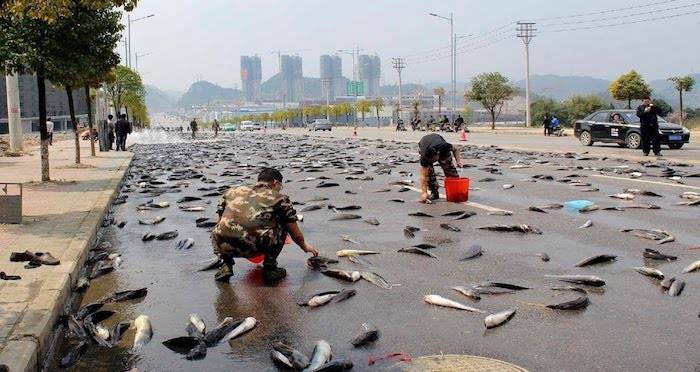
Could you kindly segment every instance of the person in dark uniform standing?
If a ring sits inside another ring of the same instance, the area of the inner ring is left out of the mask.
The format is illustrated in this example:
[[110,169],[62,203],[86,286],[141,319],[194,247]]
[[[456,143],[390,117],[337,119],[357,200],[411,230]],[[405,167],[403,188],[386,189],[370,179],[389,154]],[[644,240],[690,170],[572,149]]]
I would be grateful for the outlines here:
[[[446,177],[460,177],[453,163],[453,157],[457,166],[461,168],[462,164],[459,152],[459,148],[448,143],[443,137],[438,134],[433,133],[425,136],[419,141],[420,165],[420,171],[421,195],[418,201],[424,203],[430,200],[435,200],[439,198],[439,194],[437,178],[433,164],[438,161]],[[430,191],[430,196],[427,192]]]
[[654,106],[649,97],[643,99],[642,105],[638,106],[636,114],[640,119],[640,127],[641,133],[642,149],[644,156],[648,156],[651,147],[655,156],[661,156],[661,151],[659,134],[658,117],[661,113],[660,107]]
[[195,139],[197,130],[198,130],[198,125],[195,118],[194,120],[194,117],[190,124],[191,133],[192,139]]
[[121,151],[126,151],[125,146],[128,133],[129,134],[133,131],[130,123],[127,119],[126,114],[120,114],[119,118],[115,124],[116,144],[116,151],[123,150]]

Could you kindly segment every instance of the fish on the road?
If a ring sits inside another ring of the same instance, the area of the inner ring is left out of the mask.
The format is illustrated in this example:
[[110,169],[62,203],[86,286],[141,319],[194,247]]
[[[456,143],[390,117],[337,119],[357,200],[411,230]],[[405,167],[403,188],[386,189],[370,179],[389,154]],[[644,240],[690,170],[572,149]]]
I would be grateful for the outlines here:
[[385,279],[379,275],[373,272],[363,271],[358,272],[360,273],[361,278],[381,288],[386,289],[391,289],[392,286]]
[[581,260],[573,266],[578,267],[583,267],[592,265],[597,264],[613,261],[617,259],[617,255],[604,254],[600,254]]
[[552,309],[563,310],[573,310],[582,309],[587,307],[589,303],[588,296],[580,296],[575,299],[553,304],[547,305],[545,306]]
[[472,259],[478,257],[482,255],[484,251],[481,245],[471,245],[467,250],[463,256],[458,260],[460,261],[464,261]]
[[661,230],[643,229],[624,229],[620,232],[630,233],[640,238],[644,239],[653,240],[657,241],[657,245],[675,241],[675,237],[669,233],[665,231]]
[[134,337],[133,349],[138,350],[147,344],[151,339],[153,335],[153,331],[149,317],[146,315],[140,315],[134,320],[133,327],[136,329]]
[[646,248],[643,253],[643,257],[648,259],[659,260],[672,261],[677,259],[677,256],[675,256],[664,254],[656,250],[648,248]]
[[434,305],[444,307],[452,308],[467,311],[481,313],[485,313],[485,311],[472,307],[463,304],[443,297],[438,295],[434,295],[430,294],[432,295],[427,295],[423,297],[424,302]]
[[362,323],[362,328],[364,329],[349,342],[355,347],[364,346],[370,344],[379,339],[380,335],[380,332],[377,327],[375,327],[366,323]]
[[158,224],[162,222],[167,218],[165,217],[159,216],[153,219],[147,219],[145,220],[139,219],[139,224],[144,225],[154,225]]
[[341,213],[329,219],[329,221],[352,220],[355,219],[359,219],[363,218],[360,215],[352,214]]
[[668,291],[669,296],[675,297],[676,296],[680,295],[683,290],[685,286],[685,282],[681,280],[675,280],[670,286],[669,290]]
[[685,267],[682,271],[682,273],[688,273],[700,270],[700,260],[698,260],[694,262]]
[[418,211],[420,212],[413,212],[408,214],[409,216],[416,217],[429,217],[427,218],[433,217],[432,215],[422,212]]
[[234,339],[245,333],[246,333],[253,329],[257,324],[257,320],[253,317],[246,317],[241,323],[225,335],[218,343],[224,343]]
[[544,262],[546,262],[550,261],[550,258],[548,254],[544,252],[540,253],[537,253],[536,256],[540,257],[540,259]]
[[379,254],[380,252],[365,250],[364,250],[343,249],[336,252],[336,256],[339,257],[357,256],[360,255],[370,255]]
[[[281,354],[288,362],[287,367],[297,370],[301,370],[305,368],[309,365],[310,361],[308,357],[299,351],[290,346],[279,341],[272,344],[273,350]],[[273,356],[273,361],[275,358]]]
[[588,228],[589,227],[593,226],[593,222],[591,220],[587,220],[584,224],[578,227],[578,229]]
[[314,204],[303,207],[300,211],[303,212],[307,212],[321,209],[325,206],[321,205],[317,205]]
[[401,248],[396,252],[410,253],[427,256],[432,258],[436,258],[438,257],[429,252],[423,249],[415,247],[403,247],[405,248]]
[[411,239],[415,237],[415,232],[420,231],[421,229],[416,227],[410,226],[406,226],[403,231],[405,237]]
[[496,224],[494,225],[489,225],[478,227],[476,228],[479,229],[501,232],[511,232],[532,233],[540,235],[543,234],[541,230],[535,227],[526,224],[514,225],[510,225]]
[[148,292],[148,290],[146,287],[134,290],[129,290],[117,292],[110,296],[105,299],[104,302],[118,302],[132,300],[142,298],[146,296]]
[[441,224],[440,223],[440,227],[446,230],[454,232],[459,232],[463,231],[459,228],[455,226],[445,223]]
[[614,198],[626,200],[633,200],[635,196],[634,194],[630,193],[617,193],[619,194],[609,195],[608,195],[609,197]]
[[589,286],[600,287],[604,286],[606,284],[604,280],[596,276],[588,275],[545,275],[545,277],[562,281],[571,283],[589,285]]
[[475,301],[477,301],[481,299],[480,293],[472,288],[461,286],[452,286],[454,287],[450,287],[450,288],[471,299]]
[[178,241],[176,247],[179,250],[187,250],[193,247],[195,243],[194,239],[190,238],[189,238]]
[[375,218],[367,218],[362,221],[371,225],[376,226],[380,225],[380,222]]
[[320,272],[327,276],[351,282],[357,282],[361,277],[360,272],[356,271],[349,271],[337,269],[327,269]]
[[658,279],[664,279],[664,274],[659,270],[655,268],[647,267],[634,267],[635,271],[643,275],[651,277]]
[[484,320],[485,327],[488,329],[494,328],[502,325],[509,321],[515,315],[517,308],[512,308],[508,309],[492,314],[488,315]]
[[314,372],[321,368],[322,366],[330,361],[332,357],[331,345],[327,341],[323,340],[320,340],[316,342],[310,361],[309,365],[302,372]]

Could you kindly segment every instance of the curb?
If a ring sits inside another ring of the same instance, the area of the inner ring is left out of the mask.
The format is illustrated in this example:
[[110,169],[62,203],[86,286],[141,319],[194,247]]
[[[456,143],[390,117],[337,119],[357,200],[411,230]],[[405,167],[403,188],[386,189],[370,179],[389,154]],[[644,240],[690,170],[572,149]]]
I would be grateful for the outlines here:
[[72,290],[79,277],[79,273],[83,266],[90,248],[94,245],[102,222],[118,192],[118,188],[122,183],[133,158],[133,154],[115,169],[116,176],[109,183],[106,190],[97,197],[91,209],[80,222],[76,233],[61,256],[61,265],[55,267],[46,277],[36,297],[32,299],[16,324],[4,347],[0,352],[0,363],[6,364],[11,372],[20,372],[39,371],[46,355],[50,347],[54,328],[59,316],[63,314],[72,294]]

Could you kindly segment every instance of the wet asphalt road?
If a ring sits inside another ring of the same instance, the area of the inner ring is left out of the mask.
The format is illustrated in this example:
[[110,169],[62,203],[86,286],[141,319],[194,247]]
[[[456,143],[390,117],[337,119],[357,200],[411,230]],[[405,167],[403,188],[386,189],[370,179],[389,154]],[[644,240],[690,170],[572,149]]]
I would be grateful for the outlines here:
[[[679,274],[684,266],[700,258],[700,250],[687,249],[699,245],[698,207],[676,206],[682,191],[700,191],[699,178],[683,178],[684,185],[648,174],[640,179],[651,183],[630,180],[626,174],[601,173],[596,168],[624,165],[658,175],[661,169],[610,159],[580,159],[505,151],[465,149],[465,163],[476,166],[461,171],[472,180],[470,200],[491,207],[513,211],[513,216],[491,216],[484,209],[443,202],[427,205],[415,203],[416,191],[399,192],[390,182],[405,179],[418,180],[415,144],[360,140],[342,140],[236,133],[235,137],[165,145],[138,145],[130,179],[124,184],[128,202],[112,208],[115,221],[128,221],[122,230],[114,225],[103,228],[103,240],[109,241],[124,259],[121,269],[93,281],[81,302],[86,305],[114,291],[149,287],[148,296],[142,300],[106,305],[119,313],[103,323],[109,326],[145,313],[150,316],[154,331],[153,340],[138,352],[131,351],[132,331],[113,350],[92,345],[72,370],[119,371],[137,367],[143,371],[275,370],[269,356],[270,344],[279,339],[310,355],[316,340],[325,339],[332,345],[334,358],[350,358],[358,370],[399,368],[401,363],[383,362],[368,368],[367,357],[402,351],[414,357],[441,353],[478,355],[505,360],[533,371],[689,371],[700,365],[698,331],[700,304],[700,273]],[[333,257],[338,249],[353,248],[380,251],[361,266],[343,259],[334,267],[374,271],[396,285],[387,291],[362,280],[351,285],[306,269],[304,253],[293,244],[285,246],[279,264],[288,270],[288,278],[276,287],[263,285],[260,270],[245,260],[237,260],[231,284],[215,284],[212,272],[197,272],[212,255],[208,231],[194,226],[196,217],[215,218],[216,196],[184,204],[205,206],[207,212],[181,212],[176,201],[184,196],[201,196],[197,188],[252,182],[261,162],[280,167],[287,180],[284,191],[295,201],[304,202],[321,195],[337,206],[357,204],[363,209],[351,212],[378,219],[382,225],[373,226],[361,221],[327,221],[334,213],[328,209],[306,212],[301,226],[308,240],[323,256]],[[223,317],[256,317],[258,327],[227,345],[210,348],[204,361],[188,361],[164,347],[160,342],[186,334],[184,330],[189,313],[197,313],[212,329]],[[573,298],[575,294],[550,291],[549,286],[564,284],[543,277],[547,274],[595,274],[608,282],[601,290],[589,290],[590,306],[584,310],[556,311],[538,306]],[[159,195],[154,200],[171,202],[169,208],[137,212],[136,206],[152,197],[139,193],[138,178],[145,173],[164,181],[179,166],[188,165],[216,184],[188,178],[178,192]],[[515,305],[519,310],[510,323],[485,332],[484,315],[425,305],[421,299],[428,294],[438,294],[493,313]],[[648,202],[662,207],[658,210],[598,211],[584,215],[563,208],[545,214],[527,211],[528,207],[585,198],[603,206]],[[476,303],[448,288],[457,285],[467,285],[489,279],[519,284],[533,289],[496,296],[485,295]],[[687,281],[685,291],[677,298],[662,293],[656,281],[636,273],[631,267],[648,265]],[[357,295],[347,301],[315,309],[297,306],[296,302],[315,293],[343,288],[357,289]],[[663,246],[618,231],[624,228],[668,229],[677,239]],[[381,329],[381,339],[372,346],[355,350],[349,342],[366,321]],[[493,232],[475,229],[491,223],[528,224],[541,228],[543,235]],[[575,173],[601,191],[582,193],[578,187],[555,181],[529,182],[534,174],[548,174],[559,180]],[[652,190],[664,196],[660,198],[637,196],[634,203],[606,197],[628,187]],[[619,256],[616,262],[583,268],[572,267],[579,260],[602,252]],[[61,332],[46,370],[56,370],[56,361],[76,342]],[[398,248],[424,242],[439,245],[431,251],[438,259],[396,252]],[[640,254],[647,247],[680,257],[676,262],[645,261]],[[169,241],[141,242],[143,232],[161,232],[177,229],[180,237]],[[373,181],[345,180],[344,168],[359,168],[362,162]],[[471,244],[480,244],[486,251],[482,257],[464,262],[456,261]],[[318,181],[298,182],[306,177],[330,176],[341,187],[315,188]],[[297,169],[295,164],[307,157],[353,163],[349,166],[307,163]],[[461,221],[449,221],[442,213],[469,209],[478,215]],[[376,174],[377,164],[387,164],[387,156],[396,162],[391,174]],[[197,242],[191,250],[175,250],[177,240],[190,237]],[[410,241],[401,233],[406,224],[424,228]],[[138,225],[138,219],[164,216],[167,220],[156,226]],[[463,231],[450,233],[438,226],[448,221]],[[500,175],[478,170],[491,163],[502,171]],[[415,210],[433,214],[435,218],[408,217]],[[697,168],[673,166],[675,170],[692,174],[700,172]],[[345,233],[361,243],[359,247],[340,239]],[[552,260],[544,263],[534,254],[546,251]],[[590,229],[576,229],[589,218],[595,223]],[[531,168],[510,169],[519,160]],[[392,198],[406,199],[406,204],[387,202]],[[495,182],[475,182],[486,177],[497,178]],[[514,189],[502,190],[502,184],[515,184]],[[322,172],[307,172],[316,164]],[[414,173],[409,177],[398,174],[401,170]],[[389,187],[392,192],[372,192]]]

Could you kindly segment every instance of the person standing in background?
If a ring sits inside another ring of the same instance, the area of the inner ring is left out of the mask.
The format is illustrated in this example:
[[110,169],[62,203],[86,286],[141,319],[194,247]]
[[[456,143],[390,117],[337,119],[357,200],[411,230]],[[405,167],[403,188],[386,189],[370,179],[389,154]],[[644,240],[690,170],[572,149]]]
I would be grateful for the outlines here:
[[115,133],[114,135],[115,128],[114,119],[113,115],[109,114],[108,116],[107,123],[108,134],[109,150],[113,150],[113,144],[115,140]]
[[218,132],[220,128],[220,127],[219,123],[217,119],[214,119],[212,126],[212,130],[214,131],[215,138],[218,137]]
[[54,128],[54,124],[50,117],[47,119],[46,125],[48,138],[49,145],[52,145],[53,136]]
[[642,148],[644,156],[649,156],[650,147],[652,147],[654,155],[661,156],[661,152],[659,134],[658,117],[661,113],[660,109],[652,103],[650,97],[645,97],[643,101],[642,105],[638,106],[636,114],[640,119],[640,124]]
[[125,146],[127,135],[131,133],[131,124],[128,122],[125,114],[122,114],[115,124],[116,142],[116,150],[119,151],[119,150],[126,151]]
[[551,117],[549,113],[545,113],[543,121],[544,132],[544,136],[548,136],[550,133]]
[[195,118],[194,117],[190,124],[192,139],[195,139],[198,126],[198,125]]

